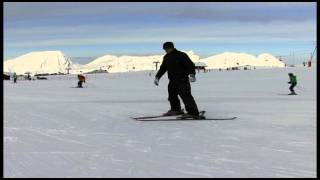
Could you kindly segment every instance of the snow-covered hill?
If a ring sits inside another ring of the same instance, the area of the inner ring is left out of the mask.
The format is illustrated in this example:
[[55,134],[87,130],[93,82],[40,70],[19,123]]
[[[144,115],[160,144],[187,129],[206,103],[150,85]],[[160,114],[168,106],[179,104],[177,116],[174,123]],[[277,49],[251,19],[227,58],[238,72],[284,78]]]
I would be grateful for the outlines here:
[[69,62],[71,63],[73,62],[69,61],[61,51],[42,51],[40,52],[32,52],[18,57],[13,59],[9,60],[3,62],[3,71],[6,72],[15,72],[18,74],[23,74],[27,72],[30,72],[34,74],[39,73],[65,73]]
[[[70,73],[75,74],[81,71],[85,72],[89,72],[102,69],[102,70],[106,70],[111,73],[116,72],[128,72],[132,71],[155,70],[155,62],[162,62],[163,58],[163,55],[142,56],[130,56],[126,55],[122,56],[106,55],[100,57],[85,65],[78,64],[74,64],[67,58],[64,55],[61,51],[46,51],[42,52],[33,52],[4,62],[4,72],[15,72],[19,74],[24,74],[25,72],[40,73],[57,73],[59,72],[66,73],[69,62],[71,65]],[[244,53],[239,53],[227,52],[202,59],[197,54],[192,51],[185,51],[188,55],[195,63],[206,64],[208,69],[216,69],[221,68],[223,69],[233,67],[250,65],[250,66],[275,68],[276,67],[283,67],[286,65],[270,54],[262,54],[257,57]]]
[[[252,55],[244,53],[239,53],[227,52],[212,56],[208,57],[209,58],[200,59],[200,56],[196,54],[192,51],[186,51],[189,57],[196,63],[201,64],[205,63],[208,69],[216,69],[221,68],[223,69],[231,67],[244,66],[249,65],[249,66],[273,68],[278,67],[285,67],[285,64],[277,59],[273,55],[265,53],[260,55],[256,57]],[[163,55],[145,56],[120,56],[120,57],[109,55],[104,56],[100,57],[93,61],[81,67],[81,71],[87,72],[92,71],[98,69],[105,69],[111,72],[126,72],[131,71],[154,70],[155,68],[154,62],[159,62],[161,63],[163,59]]]
[[[100,57],[89,63],[81,67],[82,72],[87,72],[92,71],[98,69],[105,69],[109,71],[107,72],[123,72],[136,71],[151,70],[155,70],[155,66],[156,67],[154,62],[159,62],[161,63],[163,59],[163,55],[143,56],[120,56],[107,55]],[[192,51],[185,51],[191,59],[191,60],[195,61],[199,61],[200,57],[200,56],[196,54]],[[160,64],[157,65],[160,66]]]
[[220,54],[208,57],[208,58],[201,59],[200,61],[205,63],[206,64],[208,69],[216,69],[221,68],[223,69],[233,67],[243,66],[250,65],[248,66],[267,67],[285,67],[285,64],[278,59],[273,56],[273,55],[265,53],[260,55],[257,57],[254,56],[246,53],[240,53],[227,52]]

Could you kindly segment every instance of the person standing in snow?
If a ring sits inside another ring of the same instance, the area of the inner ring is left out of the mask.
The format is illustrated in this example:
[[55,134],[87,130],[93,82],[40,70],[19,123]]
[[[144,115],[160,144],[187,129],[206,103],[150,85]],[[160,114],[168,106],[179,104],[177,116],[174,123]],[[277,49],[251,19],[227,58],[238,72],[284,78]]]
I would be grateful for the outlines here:
[[17,75],[14,71],[13,75],[14,83],[17,83]]
[[180,101],[178,97],[179,95],[182,100],[185,106],[187,113],[185,116],[188,116],[194,118],[199,118],[199,113],[198,108],[194,99],[191,93],[191,87],[190,82],[196,82],[195,73],[196,75],[195,68],[195,64],[191,60],[186,53],[179,51],[174,48],[174,44],[171,42],[166,42],[163,44],[163,48],[166,52],[159,70],[156,75],[154,82],[158,87],[160,78],[165,74],[163,73],[168,72],[168,76],[169,80],[168,89],[169,96],[168,99],[170,103],[171,109],[167,112],[162,115],[176,115],[185,114],[181,108]]
[[294,88],[297,84],[297,78],[294,74],[293,76],[293,73],[288,73],[290,81],[288,83],[292,85],[289,87],[289,90],[292,92],[288,95],[296,95],[295,90],[294,92]]
[[79,82],[78,80],[78,86],[76,87],[80,88],[84,88],[82,86],[82,83],[85,83],[85,77],[82,73],[82,72],[81,70],[79,75],[78,73],[78,78]]

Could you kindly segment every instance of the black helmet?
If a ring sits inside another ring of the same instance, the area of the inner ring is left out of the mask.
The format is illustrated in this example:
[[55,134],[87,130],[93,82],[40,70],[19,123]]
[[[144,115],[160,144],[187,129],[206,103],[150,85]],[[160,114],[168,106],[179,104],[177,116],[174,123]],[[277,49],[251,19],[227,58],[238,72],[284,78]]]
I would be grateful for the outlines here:
[[165,42],[163,45],[163,49],[172,48],[174,48],[174,44],[171,42]]
[[292,73],[288,73],[289,76],[292,76],[294,74]]

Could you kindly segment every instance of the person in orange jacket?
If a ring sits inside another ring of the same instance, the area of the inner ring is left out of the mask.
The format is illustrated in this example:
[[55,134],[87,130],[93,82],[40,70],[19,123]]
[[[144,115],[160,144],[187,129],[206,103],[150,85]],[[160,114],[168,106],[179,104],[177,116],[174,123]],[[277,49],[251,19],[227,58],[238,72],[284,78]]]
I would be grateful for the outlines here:
[[82,86],[82,83],[85,83],[85,77],[82,73],[82,72],[81,70],[79,75],[78,73],[78,78],[79,82],[78,80],[78,86],[76,87],[80,88],[84,88]]

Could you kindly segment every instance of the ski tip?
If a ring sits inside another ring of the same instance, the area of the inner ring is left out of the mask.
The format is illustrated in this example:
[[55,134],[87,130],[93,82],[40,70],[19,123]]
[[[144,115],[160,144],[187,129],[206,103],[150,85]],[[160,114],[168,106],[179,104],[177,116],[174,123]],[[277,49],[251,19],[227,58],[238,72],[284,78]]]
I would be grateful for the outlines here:
[[140,117],[128,117],[131,119],[137,120],[140,119],[144,119]]

